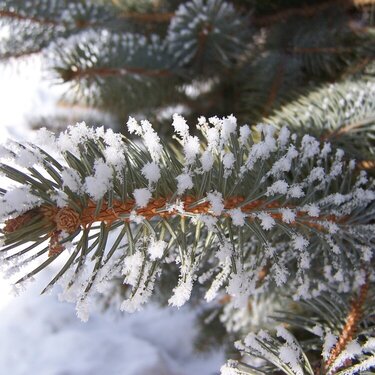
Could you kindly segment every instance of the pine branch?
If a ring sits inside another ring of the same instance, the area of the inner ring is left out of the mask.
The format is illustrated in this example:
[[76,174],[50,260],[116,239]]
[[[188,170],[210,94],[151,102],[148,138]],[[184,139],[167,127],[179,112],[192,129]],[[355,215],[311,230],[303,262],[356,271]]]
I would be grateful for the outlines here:
[[[299,97],[270,116],[267,121],[281,126],[287,122],[294,130],[298,132],[307,128],[309,132],[321,140],[330,142],[337,147],[344,149],[348,155],[360,161],[359,166],[370,168],[374,158],[373,147],[375,116],[375,110],[373,97],[375,93],[373,84],[371,80],[349,79],[327,87],[323,86],[310,91],[306,94],[301,93]],[[310,107],[306,111],[306,102]]]
[[[365,305],[369,287],[369,281],[367,276],[366,282],[361,286],[359,295],[353,301],[344,326],[336,344],[332,349],[328,358],[324,365],[325,369],[328,370],[334,363],[338,357],[346,348],[349,342],[351,342],[355,336],[358,329],[358,325],[362,317],[363,311],[363,306]],[[334,375],[339,370],[334,370],[329,373]]]
[[[242,342],[236,344],[238,350],[249,357],[246,363],[230,361],[222,369],[221,375],[249,374],[254,375],[262,374],[317,375],[327,374],[331,375],[338,374],[343,375],[370,374],[375,364],[375,348],[373,338],[374,323],[370,316],[364,316],[365,308],[371,307],[374,301],[374,296],[371,290],[372,283],[367,277],[360,287],[360,294],[355,293],[355,298],[350,304],[351,294],[338,294],[331,291],[311,300],[302,300],[290,311],[280,312],[272,318],[283,324],[275,327],[276,333],[260,330],[258,334],[249,333]],[[341,325],[342,319],[346,321],[343,329]],[[342,316],[346,311],[350,311],[347,317]],[[338,339],[334,336],[338,332],[340,333]],[[254,357],[262,360],[254,361]]]
[[[72,127],[55,141],[49,138],[63,164],[35,146],[14,145],[5,151],[4,157],[25,168],[25,172],[8,164],[0,164],[0,170],[10,179],[20,183],[22,187],[2,191],[1,215],[6,219],[3,234],[5,261],[17,262],[17,267],[46,256],[45,260],[17,282],[23,282],[42,270],[65,252],[66,244],[74,243],[74,250],[63,269],[51,282],[50,287],[75,266],[68,285],[83,285],[78,298],[81,304],[87,299],[93,288],[100,289],[101,279],[124,275],[126,282],[133,287],[130,299],[124,301],[123,309],[131,311],[139,308],[151,294],[153,286],[168,259],[174,259],[181,272],[179,282],[169,303],[178,307],[188,300],[195,280],[207,271],[212,275],[206,299],[211,300],[225,287],[236,305],[255,294],[276,288],[288,282],[288,288],[298,295],[311,293],[303,285],[322,271],[322,265],[330,265],[334,271],[346,273],[344,287],[350,287],[356,278],[355,265],[368,257],[368,249],[374,246],[372,217],[375,194],[363,173],[355,178],[354,165],[343,162],[343,152],[333,153],[327,145],[320,148],[318,141],[306,135],[299,143],[285,127],[276,138],[273,127],[262,125],[257,127],[258,134],[252,134],[248,126],[241,127],[238,135],[236,120],[233,116],[222,119],[215,118],[198,120],[205,140],[190,135],[185,119],[175,115],[173,125],[182,148],[171,150],[166,144],[164,148],[149,122],[143,121],[139,125],[133,118],[128,121],[129,131],[143,137],[144,148],[110,131],[91,129],[82,124]],[[88,268],[89,277],[86,282],[78,281],[83,268]],[[109,233],[116,233],[113,246],[107,247]],[[330,284],[337,285],[335,279],[326,274]],[[43,243],[47,245],[40,251],[36,246]],[[262,273],[266,266],[269,270],[267,276]]]

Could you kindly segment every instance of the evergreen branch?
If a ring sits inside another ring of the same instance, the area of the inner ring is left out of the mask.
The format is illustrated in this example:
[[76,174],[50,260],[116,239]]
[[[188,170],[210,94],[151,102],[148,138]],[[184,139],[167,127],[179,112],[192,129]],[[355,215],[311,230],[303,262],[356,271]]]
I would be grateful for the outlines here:
[[[375,110],[373,97],[375,93],[372,81],[349,79],[330,86],[329,88],[323,86],[302,95],[271,115],[267,120],[280,126],[286,122],[298,133],[302,125],[322,141],[328,141],[337,147],[344,149],[348,155],[359,160],[361,165],[370,167],[374,158],[373,145],[374,140]],[[305,111],[307,101],[311,111]]]
[[[354,164],[344,163],[341,151],[335,153],[308,135],[298,142],[285,127],[276,138],[272,126],[261,125],[257,127],[258,134],[252,134],[248,126],[241,127],[239,135],[235,117],[200,119],[198,124],[206,140],[190,135],[185,120],[175,114],[173,124],[182,147],[171,150],[167,145],[163,146],[148,121],[136,122],[133,118],[128,121],[129,131],[143,137],[144,148],[112,132],[87,128],[83,123],[72,127],[55,141],[48,140],[65,160],[63,165],[35,146],[12,145],[12,151],[5,149],[5,159],[11,158],[14,165],[22,165],[26,172],[2,163],[0,170],[11,180],[19,182],[22,186],[2,193],[1,214],[6,221],[0,238],[4,243],[3,254],[10,254],[4,259],[23,265],[47,255],[47,259],[19,281],[24,281],[46,267],[56,258],[64,255],[64,250],[72,242],[78,248],[54,280],[58,280],[72,268],[77,267],[66,288],[77,284],[82,286],[77,297],[80,305],[99,287],[102,279],[110,275],[123,276],[126,283],[132,286],[131,298],[123,302],[123,309],[133,311],[139,308],[149,297],[167,258],[176,259],[176,266],[180,268],[180,279],[168,303],[179,306],[189,299],[197,273],[210,271],[214,275],[221,275],[220,269],[225,269],[225,280],[217,281],[214,277],[206,298],[210,300],[216,296],[220,288],[226,288],[235,303],[256,293],[285,284],[298,295],[309,291],[302,287],[304,280],[322,272],[322,263],[345,274],[345,286],[350,288],[356,277],[354,265],[369,256],[363,249],[373,248],[375,241],[372,222],[375,194],[363,173],[355,179]],[[120,229],[120,236],[113,246],[107,249],[108,235]],[[78,281],[84,267],[89,269],[87,281]],[[40,251],[29,243],[50,242]],[[302,270],[299,277],[294,277],[296,267]]]
[[[329,369],[334,363],[338,357],[346,348],[349,342],[351,342],[355,336],[358,329],[358,325],[363,315],[363,306],[365,305],[369,287],[369,281],[367,275],[366,281],[361,287],[358,297],[354,299],[352,303],[344,326],[336,344],[332,349],[328,358],[324,365],[325,369],[328,371]],[[335,374],[338,370],[337,369],[329,372],[331,375]]]
[[246,51],[251,40],[248,25],[248,20],[235,10],[233,5],[222,0],[214,0],[206,2],[191,1],[180,5],[170,23],[166,40],[169,51],[176,65],[180,67],[197,67],[199,71],[210,71],[213,63],[226,68],[234,66],[235,64]]
[[[361,285],[360,292],[350,304],[350,294],[338,294],[332,291],[323,294],[317,298],[299,301],[292,311],[279,312],[273,318],[282,324],[275,327],[276,332],[272,333],[261,329],[258,334],[250,333],[246,336],[242,343],[236,343],[237,349],[248,357],[246,363],[230,361],[222,368],[221,375],[249,374],[253,375],[266,374],[312,375],[327,374],[351,375],[356,374],[370,374],[375,364],[375,349],[373,335],[374,323],[371,316],[364,316],[365,307],[370,307],[374,300],[374,296],[370,289],[372,285],[367,277],[365,282]],[[341,319],[345,310],[349,311],[343,330],[341,324]],[[338,339],[334,336],[338,331],[340,334]],[[253,361],[254,357],[263,361]]]

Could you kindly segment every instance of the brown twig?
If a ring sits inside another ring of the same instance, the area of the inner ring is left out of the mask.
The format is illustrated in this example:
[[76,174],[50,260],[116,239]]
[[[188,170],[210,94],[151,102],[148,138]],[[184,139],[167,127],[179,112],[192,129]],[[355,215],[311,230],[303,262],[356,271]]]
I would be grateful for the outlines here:
[[[119,220],[127,222],[129,219],[123,217],[129,215],[133,212],[146,218],[151,219],[157,217],[168,218],[177,215],[181,215],[178,211],[168,209],[169,201],[167,198],[154,198],[145,207],[141,208],[137,207],[134,200],[130,199],[126,200],[125,202],[114,200],[110,208],[106,202],[103,203],[101,208],[97,214],[97,205],[94,201],[89,201],[87,206],[83,207],[78,222],[77,215],[73,214],[70,208],[69,213],[66,208],[54,209],[54,218],[48,217],[52,221],[60,223],[57,229],[69,232],[76,230],[78,226],[86,227],[96,222],[105,222],[109,224]],[[224,209],[229,210],[235,208],[240,208],[243,213],[250,214],[258,210],[269,210],[270,216],[277,220],[282,220],[282,215],[278,212],[273,212],[273,210],[283,207],[277,202],[268,203],[263,200],[257,200],[247,204],[243,204],[245,198],[240,195],[224,200]],[[325,230],[321,223],[323,221],[328,221],[334,223],[345,223],[346,217],[339,218],[333,215],[328,215],[312,218],[311,219],[305,211],[298,211],[297,214],[299,221],[292,222],[291,225],[302,225],[321,230]],[[182,199],[185,212],[192,214],[210,214],[210,206],[209,202],[197,203],[197,199],[191,196],[187,196]],[[64,211],[64,220],[58,220]],[[254,220],[251,216],[248,220]],[[49,208],[48,213],[52,212]],[[291,205],[287,208],[293,208]]]
[[283,55],[275,73],[274,77],[270,90],[268,98],[263,110],[263,117],[267,117],[277,97],[278,93],[283,81],[285,70],[286,61],[286,57],[284,56]]
[[45,25],[50,25],[55,26],[59,24],[56,21],[48,19],[44,19],[35,17],[28,15],[22,15],[16,12],[12,11],[4,10],[0,10],[0,18],[3,17],[15,19],[21,21],[29,21],[40,24]]
[[134,74],[146,76],[151,77],[162,77],[171,76],[171,71],[164,69],[147,69],[136,67],[109,68],[104,67],[102,68],[95,68],[70,70],[66,72],[64,72],[63,77],[64,80],[67,81],[75,79],[79,79],[91,76],[109,77],[118,76],[124,76],[130,74]]
[[311,54],[322,53],[335,54],[339,54],[347,52],[352,52],[352,48],[340,47],[304,47],[306,48],[298,47],[293,47],[293,48],[286,50],[289,52],[295,54]]
[[[350,341],[352,341],[358,329],[359,323],[362,317],[364,304],[365,304],[369,286],[368,276],[365,283],[361,286],[359,294],[353,301],[351,304],[351,307],[347,316],[345,324],[342,330],[337,343],[333,348],[330,353],[330,355],[324,365],[324,369],[328,370],[346,347]],[[335,371],[330,373],[333,375],[336,371]]]
[[328,141],[334,138],[337,138],[344,135],[349,133],[349,132],[361,127],[367,124],[371,124],[374,120],[375,122],[375,117],[370,117],[358,122],[348,124],[333,131],[327,134],[322,135],[319,139],[323,142],[328,140]]
[[120,14],[121,19],[122,18],[129,19],[138,22],[146,22],[163,23],[168,22],[173,18],[174,14],[173,12],[165,13],[146,13],[128,12],[124,12]]
[[338,6],[349,7],[353,5],[353,0],[332,0],[317,4],[312,1],[312,5],[310,5],[298,8],[292,8],[281,11],[277,13],[265,16],[259,17],[254,17],[252,21],[257,26],[266,26],[273,23],[285,21],[291,17],[311,17],[333,6]]

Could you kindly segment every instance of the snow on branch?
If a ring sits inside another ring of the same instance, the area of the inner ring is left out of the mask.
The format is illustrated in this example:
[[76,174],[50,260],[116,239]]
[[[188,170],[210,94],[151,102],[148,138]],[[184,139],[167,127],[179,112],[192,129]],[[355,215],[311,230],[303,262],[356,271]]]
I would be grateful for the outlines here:
[[358,174],[353,162],[347,161],[342,150],[332,150],[306,134],[301,140],[285,128],[278,131],[272,125],[260,124],[251,129],[246,125],[239,127],[233,115],[223,118],[199,118],[197,127],[202,133],[201,138],[190,135],[189,126],[181,116],[174,114],[173,125],[180,146],[171,147],[158,136],[150,122],[130,118],[127,124],[129,132],[142,139],[142,146],[121,135],[102,128],[93,129],[80,122],[57,137],[43,129],[37,138],[46,140],[45,145],[9,143],[1,149],[1,172],[17,185],[8,189],[1,189],[0,217],[4,225],[0,236],[2,264],[10,274],[21,272],[26,265],[35,264],[35,268],[19,279],[18,284],[31,278],[59,257],[65,257],[65,264],[46,289],[57,283],[63,284],[69,300],[75,300],[87,308],[83,302],[93,294],[107,290],[103,286],[120,276],[129,289],[122,308],[128,311],[137,310],[148,300],[166,265],[173,264],[180,273],[179,281],[169,301],[171,305],[180,306],[188,301],[195,284],[199,282],[208,287],[207,299],[211,300],[224,291],[231,295],[236,306],[245,304],[250,296],[264,292],[268,289],[287,285],[295,299],[317,295],[324,289],[318,275],[324,274],[325,281],[344,293],[359,282],[358,263],[373,260],[374,232],[373,218],[375,195],[373,181],[362,172]]

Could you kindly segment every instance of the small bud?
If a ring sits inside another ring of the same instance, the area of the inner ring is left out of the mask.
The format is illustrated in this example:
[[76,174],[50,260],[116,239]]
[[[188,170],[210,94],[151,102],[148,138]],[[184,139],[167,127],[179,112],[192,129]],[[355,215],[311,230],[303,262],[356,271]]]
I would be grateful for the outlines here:
[[63,207],[63,208],[59,210],[55,218],[56,222],[57,229],[61,231],[64,231],[70,234],[74,233],[78,228],[80,225],[80,216],[76,211],[69,207]]

